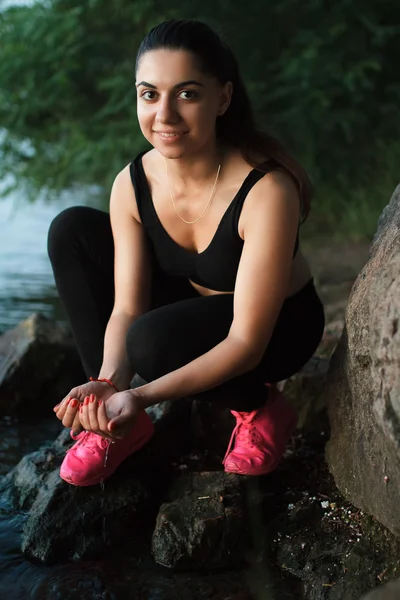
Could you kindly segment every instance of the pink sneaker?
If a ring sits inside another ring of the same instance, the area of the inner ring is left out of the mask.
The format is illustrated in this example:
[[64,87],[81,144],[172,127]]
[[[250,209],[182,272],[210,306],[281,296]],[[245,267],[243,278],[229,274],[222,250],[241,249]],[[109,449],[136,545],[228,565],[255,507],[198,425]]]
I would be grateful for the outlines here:
[[[282,457],[287,444],[297,425],[297,414],[285,399],[284,395],[275,388],[271,388],[271,398],[264,407],[251,412],[242,412],[230,411],[236,417],[237,423],[233,431],[223,463],[225,472],[247,475],[262,475],[273,471],[278,465]],[[230,451],[234,440],[236,446]]]
[[60,469],[60,477],[69,483],[78,486],[88,486],[97,484],[108,478],[128,456],[140,449],[152,436],[154,432],[154,426],[148,414],[143,409],[139,414],[130,434],[121,440],[112,442],[97,434],[85,431],[75,436],[71,433],[72,438],[78,440],[67,452]]

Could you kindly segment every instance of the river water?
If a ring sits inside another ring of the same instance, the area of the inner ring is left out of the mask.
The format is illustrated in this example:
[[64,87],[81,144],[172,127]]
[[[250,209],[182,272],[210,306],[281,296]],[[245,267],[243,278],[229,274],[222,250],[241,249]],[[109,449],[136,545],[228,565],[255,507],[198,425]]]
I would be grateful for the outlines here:
[[32,204],[21,202],[14,196],[0,201],[0,333],[14,326],[34,312],[40,312],[49,316],[61,316],[59,307],[51,268],[46,249],[48,228],[53,218],[63,208],[74,203],[70,201],[63,201],[62,205],[54,203],[50,204],[40,200],[36,203]]

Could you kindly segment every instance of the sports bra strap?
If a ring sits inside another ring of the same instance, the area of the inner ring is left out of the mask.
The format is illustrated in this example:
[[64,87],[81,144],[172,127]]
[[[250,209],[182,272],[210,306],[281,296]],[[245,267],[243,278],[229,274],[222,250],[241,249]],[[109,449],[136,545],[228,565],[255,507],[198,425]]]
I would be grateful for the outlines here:
[[268,173],[274,170],[279,165],[275,160],[271,159],[259,166],[262,168],[253,168],[248,174],[238,192],[235,203],[239,213],[240,214],[243,204],[248,194],[254,185]]
[[[238,232],[239,226],[239,221],[244,202],[249,192],[255,184],[267,174],[272,171],[280,168],[279,163],[274,159],[269,159],[269,160],[261,164],[259,168],[255,168],[251,170],[245,179],[234,201],[235,204],[233,208],[233,228],[235,232]],[[293,257],[296,255],[299,245],[299,223],[294,250]]]
[[143,222],[143,214],[144,206],[149,204],[145,201],[145,205],[143,201],[145,195],[148,194],[148,184],[144,177],[144,173],[143,168],[140,168],[139,165],[145,152],[141,152],[130,164],[129,167],[131,180],[134,190],[136,198],[136,202],[141,221]]

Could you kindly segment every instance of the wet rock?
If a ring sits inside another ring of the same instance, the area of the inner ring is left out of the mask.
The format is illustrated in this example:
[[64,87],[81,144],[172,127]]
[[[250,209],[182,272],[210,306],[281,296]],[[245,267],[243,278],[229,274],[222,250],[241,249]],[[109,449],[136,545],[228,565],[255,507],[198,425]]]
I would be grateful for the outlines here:
[[400,501],[400,334],[400,271],[400,185],[379,220],[378,229],[370,250],[370,258],[354,284],[347,308],[345,326],[341,340],[331,360],[326,393],[328,400],[332,435],[327,447],[327,458],[330,469],[340,490],[351,502],[374,516],[395,534],[400,536],[400,523],[398,517],[398,508]]
[[352,539],[351,526],[346,526],[344,522],[327,524],[327,513],[321,507],[321,503],[315,500],[309,499],[297,503],[286,518],[282,515],[275,524],[277,530],[274,535],[276,561],[284,573],[290,573],[302,582],[302,597],[306,600],[358,600],[362,594],[375,585],[376,579],[376,569],[380,561],[375,555],[374,544],[367,541],[359,543]]
[[363,555],[361,548],[354,548],[345,562],[346,566],[344,568],[342,560],[345,548],[345,543],[343,539],[339,542],[324,539],[323,544],[331,548],[325,548],[323,555],[319,556],[319,543],[313,548],[314,554],[306,566],[307,576],[304,581],[304,593],[307,600],[321,600],[325,598],[332,600],[358,600],[364,592],[375,585],[375,575],[373,567],[373,556]]
[[79,382],[85,380],[80,361],[70,334],[66,328],[39,314],[35,314],[0,336],[0,413],[15,416],[22,419],[37,418],[44,414],[73,387]]
[[152,550],[155,561],[164,566],[183,569],[214,568],[237,568],[243,563],[246,532],[243,511],[243,500],[238,476],[217,472],[204,472],[183,474],[169,490],[170,501],[161,505],[152,539]]
[[107,482],[105,490],[89,488],[78,488],[68,485],[60,479],[57,468],[48,477],[41,487],[33,505],[23,531],[22,550],[25,554],[47,563],[68,559],[77,560],[101,556],[107,548],[120,548],[129,543],[131,553],[137,548],[138,538],[141,532],[144,519],[149,512],[149,507],[152,503],[150,491],[137,477],[125,478],[115,478]]
[[398,600],[400,597],[400,578],[376,589],[370,592],[366,595],[362,597],[362,600]]
[[155,426],[155,435],[142,449],[126,459],[106,482],[103,490],[100,485],[84,488],[77,488],[62,481],[59,476],[59,468],[65,454],[65,450],[74,443],[69,436],[69,430],[64,429],[53,443],[26,456],[19,463],[2,481],[1,489],[6,499],[10,501],[15,509],[31,510],[23,532],[23,551],[28,555],[45,562],[52,562],[56,560],[90,558],[99,556],[112,545],[120,547],[122,538],[129,538],[131,533],[134,537],[129,551],[137,547],[139,530],[155,520],[160,501],[159,496],[166,487],[173,472],[173,464],[187,448],[189,438],[190,404],[184,400],[164,404],[162,409],[149,412]]
[[66,450],[60,445],[53,445],[52,447],[44,448],[23,457],[16,467],[9,472],[3,479],[0,486],[0,491],[2,491],[7,501],[11,502],[12,506],[17,510],[29,510],[36,498],[39,491],[47,479],[50,473],[60,466]]

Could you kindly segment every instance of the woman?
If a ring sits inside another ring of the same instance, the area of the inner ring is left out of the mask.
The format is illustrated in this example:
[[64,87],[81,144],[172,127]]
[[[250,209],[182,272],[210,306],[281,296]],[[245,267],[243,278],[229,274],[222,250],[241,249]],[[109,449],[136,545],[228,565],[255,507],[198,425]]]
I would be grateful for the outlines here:
[[[144,445],[153,434],[153,425],[144,409],[161,401],[188,397],[221,404],[230,408],[237,421],[224,462],[225,471],[250,475],[266,474],[275,468],[296,425],[296,414],[273,384],[294,374],[309,360],[321,340],[325,316],[307,263],[300,250],[298,236],[299,222],[309,211],[310,185],[302,169],[275,140],[256,131],[251,107],[232,52],[206,24],[193,21],[169,21],[152,29],[141,44],[136,63],[137,112],[140,128],[153,149],[140,155],[117,175],[111,193],[110,214],[83,207],[67,209],[53,221],[49,234],[49,251],[58,290],[71,325],[89,382],[78,386],[53,410],[77,442],[67,453],[59,475],[73,485],[93,485],[108,477],[126,457]],[[128,388],[135,371],[148,383],[137,389]]]

